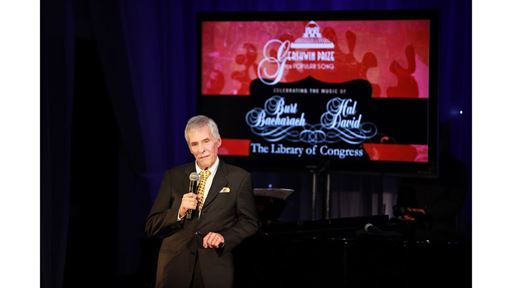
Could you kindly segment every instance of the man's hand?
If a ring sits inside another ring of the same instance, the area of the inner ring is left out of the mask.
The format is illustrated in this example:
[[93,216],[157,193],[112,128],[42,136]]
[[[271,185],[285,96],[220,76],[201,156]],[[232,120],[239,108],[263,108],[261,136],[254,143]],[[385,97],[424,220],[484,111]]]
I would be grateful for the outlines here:
[[198,201],[197,200],[197,194],[191,192],[183,195],[179,210],[179,215],[180,219],[185,217],[188,210],[195,210],[197,206]]
[[223,246],[224,244],[224,238],[221,234],[213,232],[209,232],[203,239],[203,247],[206,248],[218,248]]

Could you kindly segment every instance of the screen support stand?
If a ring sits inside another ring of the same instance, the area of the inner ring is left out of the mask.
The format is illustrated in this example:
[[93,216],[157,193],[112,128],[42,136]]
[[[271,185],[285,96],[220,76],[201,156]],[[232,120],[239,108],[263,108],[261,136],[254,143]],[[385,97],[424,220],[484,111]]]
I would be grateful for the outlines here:
[[379,181],[377,181],[378,185],[377,190],[377,215],[384,215],[385,211],[384,205],[384,199],[383,195],[384,191],[384,185],[383,180],[384,182],[383,175],[381,174],[379,174],[378,179],[379,177]]
[[324,220],[330,220],[330,193],[331,195],[330,186],[330,173],[327,172],[326,175],[326,182],[325,193],[324,212]]
[[[309,170],[312,176],[311,212],[311,221],[322,220],[331,220],[331,174],[325,166],[317,170],[316,167]],[[384,200],[384,178],[383,174],[377,174],[379,175],[367,176],[365,177],[373,177],[370,179],[362,177],[361,191],[363,199],[365,204],[364,213],[367,215],[384,215],[386,207]]]
[[314,221],[319,219],[324,220],[329,220],[331,215],[330,206],[330,182],[329,163],[325,163],[320,166],[312,166],[308,167],[312,177],[311,212],[311,220]]
[[311,212],[311,219],[312,221],[316,220],[316,208],[317,188],[317,176],[318,178],[317,172],[313,169],[309,171],[312,173],[312,185]]

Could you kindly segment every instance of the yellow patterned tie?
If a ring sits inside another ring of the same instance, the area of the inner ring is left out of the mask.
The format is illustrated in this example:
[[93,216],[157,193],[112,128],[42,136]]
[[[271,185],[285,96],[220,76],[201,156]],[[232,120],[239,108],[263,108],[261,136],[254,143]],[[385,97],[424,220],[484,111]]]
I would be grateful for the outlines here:
[[200,173],[200,181],[198,185],[198,192],[197,190],[198,198],[198,211],[200,212],[203,206],[204,202],[203,200],[205,191],[205,185],[208,177],[210,176],[211,172],[208,170],[202,170]]

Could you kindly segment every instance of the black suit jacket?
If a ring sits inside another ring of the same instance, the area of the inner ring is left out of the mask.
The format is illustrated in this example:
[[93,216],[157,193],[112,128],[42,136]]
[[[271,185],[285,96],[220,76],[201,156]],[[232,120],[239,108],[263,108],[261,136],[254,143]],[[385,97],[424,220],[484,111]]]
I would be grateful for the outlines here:
[[[221,160],[201,212],[201,217],[190,220],[177,221],[177,217],[183,194],[187,193],[190,173],[196,170],[193,162],[172,169],[166,172],[157,197],[146,221],[146,233],[150,236],[162,238],[157,270],[156,287],[189,287],[193,272],[196,255],[197,255],[205,287],[231,287],[233,283],[233,264],[231,250],[245,238],[255,233],[258,229],[257,213],[255,208],[250,175],[247,171],[235,166],[227,164]],[[209,232],[216,232],[222,234],[225,240],[224,247],[217,249],[206,249],[202,247],[202,238]],[[230,190],[221,194],[221,190]]]

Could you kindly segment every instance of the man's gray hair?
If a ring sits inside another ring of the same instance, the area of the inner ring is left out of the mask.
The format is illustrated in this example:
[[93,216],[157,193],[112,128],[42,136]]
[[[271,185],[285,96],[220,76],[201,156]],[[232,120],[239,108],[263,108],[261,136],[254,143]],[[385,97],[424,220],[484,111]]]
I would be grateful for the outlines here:
[[217,125],[214,121],[214,120],[206,116],[202,115],[198,115],[189,119],[185,128],[184,134],[186,139],[187,143],[189,143],[188,134],[188,132],[192,129],[203,127],[207,125],[208,125],[212,134],[216,139],[221,139],[218,129]]

